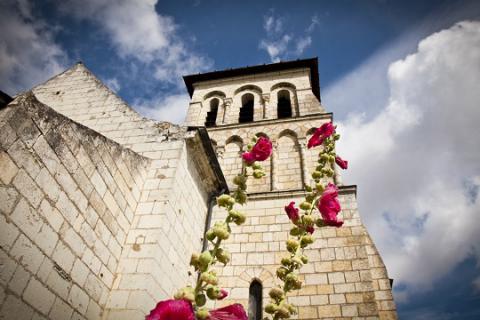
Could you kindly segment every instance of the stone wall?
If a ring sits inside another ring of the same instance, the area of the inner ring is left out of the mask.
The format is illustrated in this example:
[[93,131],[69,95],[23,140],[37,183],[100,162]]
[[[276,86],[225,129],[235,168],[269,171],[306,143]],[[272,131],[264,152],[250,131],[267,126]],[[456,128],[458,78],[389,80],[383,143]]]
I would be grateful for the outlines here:
[[0,287],[0,319],[100,319],[113,284],[125,241],[139,201],[146,176],[149,160],[126,149],[91,130],[73,122],[40,103],[30,93],[19,97],[6,108],[0,111],[0,214]]
[[[340,216],[345,222],[342,228],[325,227],[317,230],[314,234],[315,241],[305,253],[309,258],[309,263],[302,267],[300,277],[304,284],[301,290],[293,292],[288,300],[298,306],[298,319],[396,319],[395,307],[386,270],[360,219],[357,208],[355,187],[342,187],[339,198],[342,208]],[[257,194],[251,197],[249,203],[241,209],[247,213],[246,224],[232,227],[232,233],[225,246],[232,254],[231,261],[228,266],[218,268],[219,280],[230,294],[228,301],[222,301],[218,305],[228,304],[234,302],[241,303],[248,308],[249,286],[254,279],[259,280],[263,286],[263,304],[269,303],[268,292],[273,286],[280,284],[275,274],[283,257],[288,256],[285,245],[291,225],[283,208],[291,201],[302,202],[302,192],[286,192]],[[214,212],[214,220],[224,220],[225,211],[217,208]]]

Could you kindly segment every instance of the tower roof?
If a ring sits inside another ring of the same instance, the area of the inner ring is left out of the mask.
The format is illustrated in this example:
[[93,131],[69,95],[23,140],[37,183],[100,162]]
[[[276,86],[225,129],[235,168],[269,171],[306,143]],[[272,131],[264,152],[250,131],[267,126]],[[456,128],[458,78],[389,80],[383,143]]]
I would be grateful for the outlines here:
[[314,58],[280,62],[276,63],[259,65],[218,71],[188,75],[183,77],[186,86],[191,98],[194,91],[194,84],[198,82],[234,77],[263,73],[283,71],[288,69],[309,68],[310,70],[310,75],[312,90],[316,97],[320,100],[320,90],[318,68],[318,57]]

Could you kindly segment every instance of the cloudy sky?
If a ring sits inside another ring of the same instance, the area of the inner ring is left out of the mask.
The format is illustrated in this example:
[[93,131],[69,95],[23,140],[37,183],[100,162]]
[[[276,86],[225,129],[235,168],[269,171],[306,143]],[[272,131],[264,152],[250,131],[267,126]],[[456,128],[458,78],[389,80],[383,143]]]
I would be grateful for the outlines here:
[[334,114],[343,138],[339,146],[340,153],[350,161],[351,169],[343,176],[346,183],[358,185],[361,215],[383,256],[391,277],[395,279],[395,295],[401,319],[480,319],[480,3],[476,1],[243,1],[70,0],[56,1],[3,0],[0,4],[0,89],[12,95],[44,81],[80,60],[131,105],[146,116],[179,123],[183,118],[189,100],[181,76],[199,72],[318,56],[322,101],[325,107]]

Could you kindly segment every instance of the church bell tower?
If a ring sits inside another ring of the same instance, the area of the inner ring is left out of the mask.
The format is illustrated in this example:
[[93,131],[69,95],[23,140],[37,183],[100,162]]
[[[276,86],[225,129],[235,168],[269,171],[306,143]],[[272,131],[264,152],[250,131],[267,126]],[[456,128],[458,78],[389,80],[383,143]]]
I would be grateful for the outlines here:
[[[267,162],[262,163],[267,174],[261,179],[250,181],[248,187],[249,201],[242,209],[247,215],[247,221],[244,225],[232,227],[232,236],[226,241],[226,247],[232,254],[230,263],[217,269],[220,282],[230,293],[227,303],[241,302],[249,312],[249,319],[260,320],[264,315],[261,307],[269,302],[268,291],[279,282],[274,273],[286,253],[284,243],[287,239],[290,222],[283,209],[290,201],[301,202],[304,196],[304,185],[309,184],[310,174],[316,166],[317,150],[307,149],[307,142],[314,129],[332,120],[333,115],[325,110],[321,103],[318,69],[318,60],[314,58],[191,75],[183,77],[191,98],[185,125],[190,126],[206,126],[223,172],[230,187],[232,179],[243,169],[240,154],[244,152],[249,141],[254,135],[267,137],[273,142],[273,155]],[[340,189],[339,198],[342,208],[340,218],[345,221],[342,228],[326,227],[315,230],[315,243],[305,252],[310,262],[301,268],[302,289],[288,298],[298,309],[298,319],[397,319],[395,304],[393,300],[390,280],[383,262],[365,227],[361,221],[357,206],[355,185],[343,185],[337,172],[333,179]],[[213,208],[211,223],[224,219],[224,211]]]

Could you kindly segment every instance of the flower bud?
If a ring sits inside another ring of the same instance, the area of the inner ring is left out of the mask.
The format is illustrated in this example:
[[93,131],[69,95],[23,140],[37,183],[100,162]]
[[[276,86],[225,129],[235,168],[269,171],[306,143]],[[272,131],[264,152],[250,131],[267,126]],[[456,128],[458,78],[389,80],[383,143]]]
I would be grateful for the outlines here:
[[227,250],[221,249],[219,249],[216,254],[216,256],[219,262],[223,263],[225,266],[230,260],[230,254]]
[[302,236],[301,241],[301,247],[303,248],[307,246],[308,245],[313,243],[313,238],[312,236],[307,234],[307,235]]
[[326,189],[325,188],[323,184],[319,182],[320,183],[316,183],[316,187],[317,191],[322,192]]
[[326,153],[322,152],[320,155],[320,160],[324,161],[325,162],[329,160],[329,155]]
[[209,315],[209,313],[208,309],[204,308],[202,308],[196,311],[196,315],[197,319],[201,320],[205,320],[208,319]]
[[312,174],[312,178],[315,179],[319,179],[323,176],[322,172],[318,171],[314,171]]
[[304,264],[307,264],[308,262],[308,257],[304,255],[303,254],[300,258]]
[[294,239],[288,239],[286,243],[287,249],[289,252],[293,253],[298,249],[299,245],[298,241]]
[[259,179],[263,177],[264,175],[265,177],[265,173],[261,170],[254,170],[253,173],[253,177],[257,179]]
[[312,192],[312,187],[308,185],[307,186],[306,184],[305,189],[307,192]]
[[199,255],[197,253],[193,253],[191,256],[190,265],[196,267],[198,265],[199,261]]
[[316,220],[315,223],[318,227],[322,227],[326,226],[326,225],[323,220],[319,218],[319,219]]
[[174,298],[178,300],[183,299],[193,302],[195,300],[194,289],[191,287],[185,287],[176,292],[175,296],[174,294]]
[[229,238],[230,233],[229,233],[227,225],[223,222],[216,222],[213,228],[212,227],[213,232],[217,238],[222,239],[220,240],[225,240]]
[[233,179],[233,183],[236,185],[241,185],[246,183],[246,177],[242,175],[238,175]]
[[305,201],[303,202],[298,206],[301,208],[301,209],[307,211],[311,209],[312,207],[311,203]]
[[252,165],[252,168],[255,170],[263,170],[262,165],[256,162]]
[[284,279],[288,271],[288,270],[282,267],[281,267],[277,269],[276,273],[277,277],[281,279],[282,280]]
[[233,199],[230,195],[226,194],[223,194],[217,198],[217,202],[218,206],[223,207],[227,207],[232,205],[235,203],[235,199]]
[[209,251],[205,251],[204,253],[203,251],[199,257],[199,264],[203,266],[208,266],[212,260],[212,257]]
[[217,299],[220,294],[220,289],[218,287],[214,286],[209,286],[207,289],[207,295],[210,299],[215,300]]
[[290,317],[290,313],[289,313],[288,309],[287,309],[283,307],[279,307],[277,311],[276,312],[276,316],[279,318],[283,319],[288,318]]
[[329,155],[329,161],[330,163],[334,163],[335,161],[335,155]]
[[308,226],[309,225],[313,225],[314,223],[314,218],[310,215],[305,215],[304,214],[303,219],[304,224]]
[[240,204],[245,204],[247,199],[247,196],[245,192],[241,190],[237,190],[239,191],[235,192],[235,200]]
[[284,292],[281,288],[275,287],[269,291],[269,294],[272,299],[279,300],[284,296]]
[[224,289],[221,289],[219,294],[217,298],[218,300],[222,300],[228,296],[228,292]]
[[266,305],[265,310],[266,313],[273,314],[278,310],[278,306],[272,303],[268,303],[270,304]]
[[287,274],[285,278],[285,282],[290,282],[292,283],[297,281],[298,280],[298,276],[294,273],[293,272],[288,274]]
[[199,294],[198,293],[195,299],[195,302],[197,306],[201,306],[200,307],[205,305],[206,303],[206,296],[202,293]]
[[296,256],[292,258],[292,260],[296,265],[301,266],[303,265],[303,263],[301,259],[298,257]]
[[335,140],[339,140],[341,136],[339,135],[341,134],[336,133],[333,135],[333,139]]
[[206,237],[209,241],[213,241],[215,238],[215,234],[212,229],[209,229],[206,233],[205,237],[206,235]]
[[293,236],[297,236],[302,234],[302,230],[300,228],[296,227],[292,227],[292,229],[290,231],[290,235]]
[[281,259],[281,263],[282,265],[287,267],[291,265],[292,261],[289,257],[285,257]]
[[247,146],[247,150],[250,151],[251,151],[254,145],[255,144],[249,143]]

